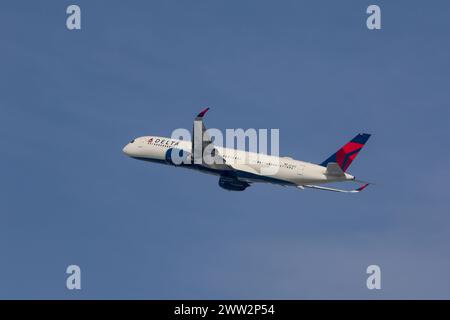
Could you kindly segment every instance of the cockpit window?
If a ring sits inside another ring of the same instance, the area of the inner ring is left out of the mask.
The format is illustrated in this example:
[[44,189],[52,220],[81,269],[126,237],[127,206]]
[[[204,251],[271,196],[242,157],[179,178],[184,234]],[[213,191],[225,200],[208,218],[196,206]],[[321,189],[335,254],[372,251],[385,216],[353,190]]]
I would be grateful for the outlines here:
[[134,139],[130,141],[130,143],[134,143],[135,139]]

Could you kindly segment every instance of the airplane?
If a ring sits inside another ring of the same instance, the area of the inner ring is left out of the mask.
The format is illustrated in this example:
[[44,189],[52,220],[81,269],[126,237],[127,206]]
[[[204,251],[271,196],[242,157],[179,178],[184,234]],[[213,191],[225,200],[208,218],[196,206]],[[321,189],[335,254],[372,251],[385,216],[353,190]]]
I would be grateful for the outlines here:
[[[215,146],[206,131],[203,121],[205,115],[209,108],[205,108],[196,116],[193,126],[193,141],[181,140],[156,136],[144,136],[133,139],[123,148],[123,152],[132,158],[149,162],[165,164],[188,168],[219,176],[219,187],[231,191],[243,191],[253,183],[270,183],[285,186],[292,186],[302,189],[308,188],[312,189],[345,193],[358,193],[365,189],[370,183],[358,180],[352,175],[346,172],[349,167],[368,140],[371,135],[366,133],[361,133],[357,135],[350,141],[324,161],[319,164],[296,160],[290,157],[280,157]],[[323,184],[350,181],[360,185],[357,189],[346,190],[322,186]],[[209,146],[213,146],[211,155],[215,161],[204,161],[203,152]],[[274,173],[267,174],[263,169],[278,166]],[[247,159],[258,159],[251,162]]]

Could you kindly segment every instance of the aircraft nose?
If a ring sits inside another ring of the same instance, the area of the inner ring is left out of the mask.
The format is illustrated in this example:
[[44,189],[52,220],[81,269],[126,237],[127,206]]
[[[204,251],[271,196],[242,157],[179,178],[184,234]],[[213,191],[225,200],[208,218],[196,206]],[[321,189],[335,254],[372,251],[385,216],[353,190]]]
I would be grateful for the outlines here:
[[129,150],[130,148],[128,143],[127,146],[126,144],[122,151],[123,151],[123,153],[127,154],[125,155],[130,155],[130,150]]

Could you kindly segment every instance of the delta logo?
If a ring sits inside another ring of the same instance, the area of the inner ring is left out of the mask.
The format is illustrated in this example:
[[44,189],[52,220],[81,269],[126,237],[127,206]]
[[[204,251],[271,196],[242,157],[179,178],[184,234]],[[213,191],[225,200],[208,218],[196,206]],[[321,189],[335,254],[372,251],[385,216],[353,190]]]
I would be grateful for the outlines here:
[[148,139],[148,144],[160,145],[169,146],[175,146],[179,145],[179,141],[175,141],[168,139],[163,139],[155,138],[157,139],[151,138]]

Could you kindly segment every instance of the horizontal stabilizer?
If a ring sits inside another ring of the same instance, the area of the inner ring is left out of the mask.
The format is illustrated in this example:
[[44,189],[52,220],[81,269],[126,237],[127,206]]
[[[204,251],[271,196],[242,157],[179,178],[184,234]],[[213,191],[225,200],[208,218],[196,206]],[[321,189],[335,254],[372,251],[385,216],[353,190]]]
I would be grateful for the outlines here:
[[327,168],[325,174],[331,176],[340,177],[338,176],[343,176],[345,175],[343,171],[339,165],[335,162],[330,162],[327,164]]

